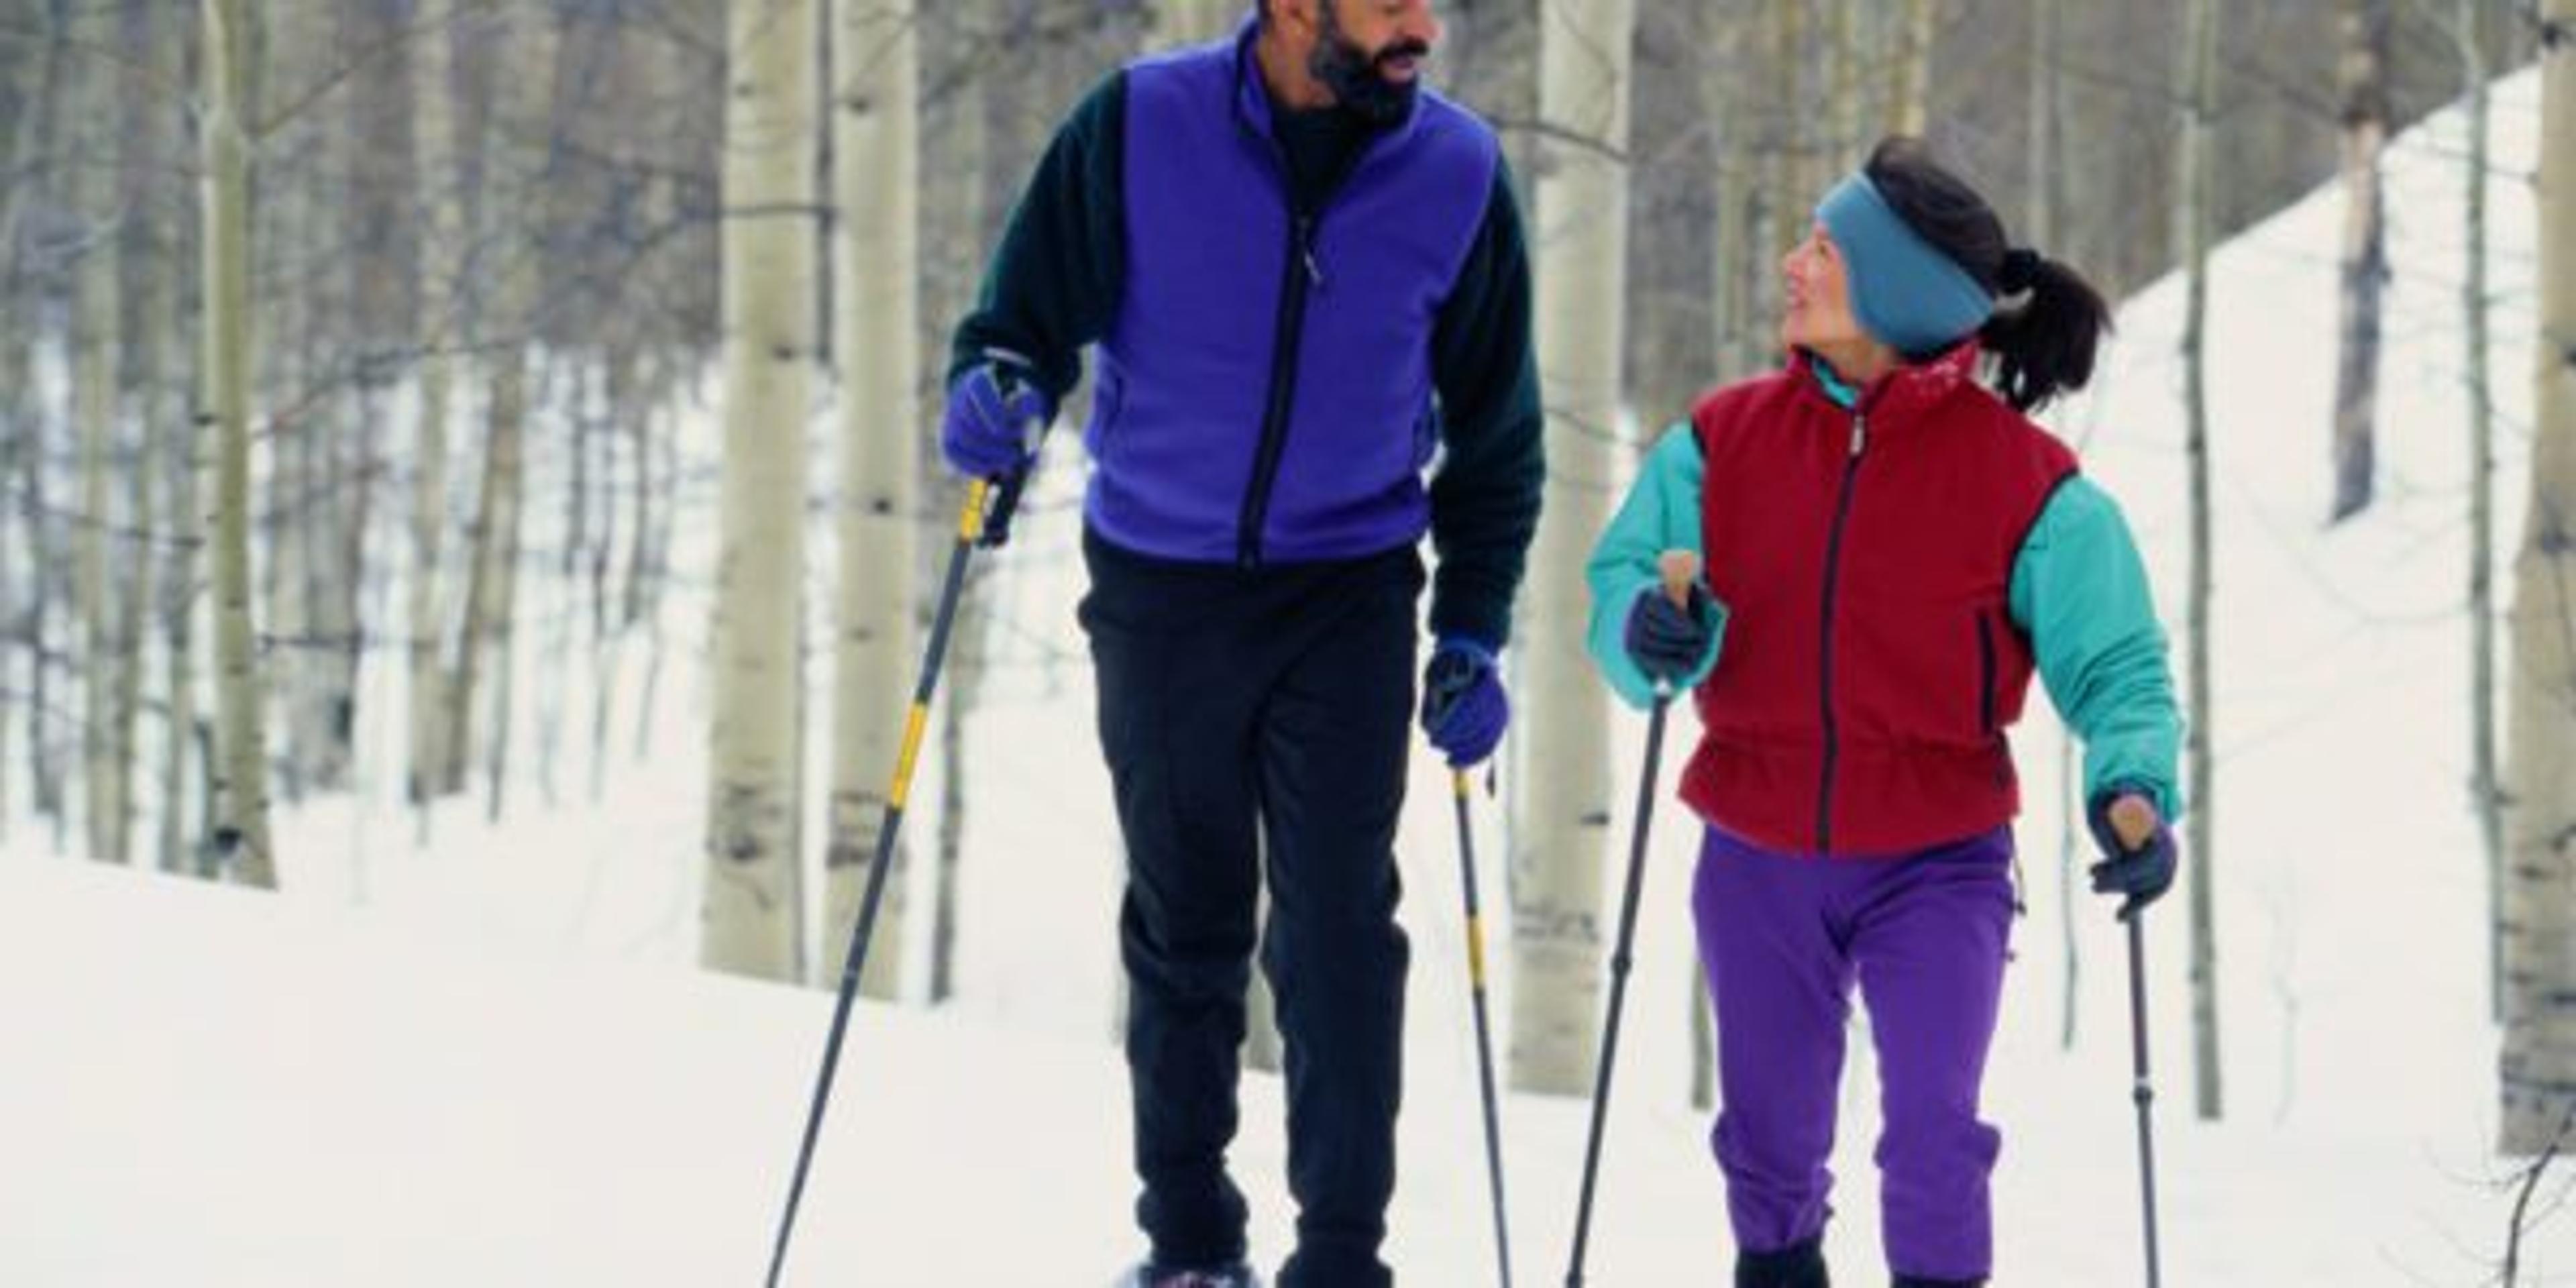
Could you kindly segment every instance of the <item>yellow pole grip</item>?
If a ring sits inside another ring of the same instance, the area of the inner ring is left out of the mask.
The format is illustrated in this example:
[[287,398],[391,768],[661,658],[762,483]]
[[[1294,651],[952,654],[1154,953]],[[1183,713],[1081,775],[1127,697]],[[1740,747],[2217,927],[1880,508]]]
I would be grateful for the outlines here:
[[893,783],[889,793],[890,808],[900,810],[905,807],[929,716],[928,706],[917,701],[910,707]]

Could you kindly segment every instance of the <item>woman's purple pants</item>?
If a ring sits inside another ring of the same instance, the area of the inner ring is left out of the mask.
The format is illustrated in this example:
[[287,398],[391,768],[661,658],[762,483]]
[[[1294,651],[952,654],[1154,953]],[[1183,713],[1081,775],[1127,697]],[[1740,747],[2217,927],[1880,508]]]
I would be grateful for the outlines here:
[[1881,1174],[1884,1248],[1896,1274],[1943,1280],[1982,1280],[1992,1268],[1988,1178],[2000,1149],[2000,1134],[1979,1118],[1980,1084],[1997,1017],[2014,898],[2009,827],[1888,861],[1770,852],[1712,826],[1696,871],[1693,901],[1700,951],[1717,1017],[1721,1105],[1711,1141],[1725,1177],[1736,1244],[1747,1253],[1779,1250],[1818,1236],[1827,1220],[1838,1087],[1854,985],[1868,1007],[1880,1070],[1883,1130],[1874,1155]]

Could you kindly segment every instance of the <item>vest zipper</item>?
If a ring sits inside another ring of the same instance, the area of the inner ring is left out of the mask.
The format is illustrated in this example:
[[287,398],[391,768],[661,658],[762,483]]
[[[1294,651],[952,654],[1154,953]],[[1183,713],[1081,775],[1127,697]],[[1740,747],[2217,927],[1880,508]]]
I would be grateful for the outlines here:
[[1839,554],[1852,503],[1855,480],[1867,443],[1867,413],[1854,413],[1849,448],[1828,539],[1823,582],[1819,680],[1823,746],[1817,818],[1818,852],[1832,852],[1832,799],[1839,749],[1839,739],[1833,699],[1834,629],[1839,570]]
[[1263,423],[1251,477],[1239,516],[1237,564],[1247,570],[1261,564],[1263,531],[1270,497],[1280,465],[1292,412],[1309,288],[1321,286],[1321,274],[1315,253],[1315,232],[1321,213],[1303,213],[1292,209],[1273,359]]
[[1379,142],[1373,133],[1354,148],[1317,192],[1312,210],[1298,207],[1295,175],[1276,136],[1263,137],[1278,172],[1290,218],[1289,236],[1283,269],[1283,284],[1264,418],[1252,472],[1238,519],[1237,566],[1249,570],[1261,566],[1263,532],[1292,414],[1309,290],[1321,290],[1325,284],[1317,249],[1320,221],[1347,180]]

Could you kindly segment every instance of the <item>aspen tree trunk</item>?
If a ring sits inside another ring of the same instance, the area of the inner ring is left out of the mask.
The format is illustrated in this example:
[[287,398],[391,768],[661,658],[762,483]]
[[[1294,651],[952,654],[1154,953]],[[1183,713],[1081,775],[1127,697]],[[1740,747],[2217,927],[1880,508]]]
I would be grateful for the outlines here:
[[454,68],[454,0],[427,0],[424,13],[449,19],[424,30],[412,47],[417,195],[426,216],[420,235],[422,309],[416,334],[420,406],[412,454],[411,573],[405,610],[408,641],[407,793],[425,833],[432,800],[452,783],[445,646],[449,613],[443,552],[448,519],[448,446],[456,365],[449,356],[465,339],[462,266],[465,247],[464,191],[457,162]]
[[[23,705],[32,805],[36,815],[51,821],[56,849],[64,847],[64,807],[59,760],[50,724],[54,718],[50,654],[52,588],[60,561],[47,492],[46,418],[36,398],[32,370],[36,310],[32,290],[12,274],[0,279],[7,292],[0,300],[0,376],[6,379],[5,397],[14,400],[20,416],[14,436],[28,560],[27,601],[17,625],[30,662],[27,692]],[[27,158],[59,146],[60,99],[69,59],[60,9],[47,7],[41,70],[32,105],[10,125],[14,155]],[[0,186],[0,248],[15,247],[19,217],[31,203],[27,194],[32,185]]]
[[1856,149],[1865,146],[1861,139],[1864,87],[1872,77],[1862,50],[1862,16],[1859,12],[1861,0],[1833,0],[1824,8],[1824,51],[1826,71],[1825,136],[1818,160],[1827,170],[1854,162]]
[[2495,463],[2493,388],[2489,370],[2490,341],[2487,214],[2490,150],[2490,109],[2482,0],[2458,0],[2455,35],[2463,56],[2469,136],[2464,205],[2466,266],[2462,301],[2471,428],[2471,564],[2468,577],[2471,626],[2472,797],[2479,824],[2487,880],[2490,1014],[2499,1022],[2503,1019],[2505,853],[2503,808],[2498,765],[2496,607],[2494,597],[2494,485]]
[[[18,544],[6,526],[6,515],[0,512],[0,845],[6,845],[10,836],[10,780],[13,776],[8,717],[20,697],[5,644],[14,638],[17,622],[10,610],[14,608]],[[12,387],[0,386],[0,480],[6,480],[16,468],[28,419],[22,409],[26,403]],[[8,356],[12,340],[0,326],[0,380],[5,380],[17,364]],[[6,313],[12,293],[0,288],[0,313]]]
[[1804,64],[1803,0],[1769,0],[1762,10],[1760,40],[1768,52],[1755,76],[1762,97],[1754,115],[1763,123],[1762,154],[1754,174],[1755,265],[1747,265],[1752,300],[1751,323],[1746,329],[1749,351],[1757,356],[1756,370],[1774,365],[1781,356],[1776,337],[1782,302],[1776,258],[1805,235],[1816,192],[1810,190],[1803,156],[1809,132],[1802,75]]
[[1535,205],[1539,363],[1550,393],[1548,496],[1533,557],[1530,601],[1520,648],[1528,705],[1525,740],[1549,751],[1553,766],[1523,783],[1523,817],[1512,838],[1513,974],[1509,1054],[1510,1083],[1518,1089],[1574,1095],[1588,1090],[1594,1067],[1601,984],[1604,862],[1614,813],[1603,690],[1591,673],[1580,636],[1589,598],[1581,570],[1604,519],[1620,416],[1629,179],[1622,158],[1627,147],[1634,0],[1573,0],[1557,7],[1541,38],[1541,118],[1600,147],[1549,143],[1538,173]]
[[1234,31],[1251,7],[1240,0],[1160,0],[1154,33],[1156,43],[1166,46],[1183,45],[1219,39]]
[[814,242],[817,10],[811,0],[734,0],[729,20],[724,163],[723,327],[726,437],[722,489],[722,530],[714,621],[710,802],[702,961],[711,968],[781,980],[803,977],[800,935],[803,905],[797,831],[800,584],[803,565],[804,454],[814,340]]
[[[915,378],[925,390],[939,387],[945,366],[937,329],[963,314],[974,301],[976,258],[990,244],[992,211],[1006,209],[1023,174],[1006,174],[995,163],[994,86],[988,81],[952,98],[944,135],[925,113],[923,147],[951,161],[924,171],[921,245],[927,282],[921,367]],[[982,694],[990,602],[1000,563],[980,560],[970,565],[942,676],[941,792],[934,885],[928,999],[934,1007],[953,998],[957,988],[956,958],[961,916],[959,897],[970,788],[977,780],[970,752],[969,722]],[[922,452],[918,464],[923,496],[933,498],[957,496],[955,478],[934,452]],[[997,0],[973,0],[967,22],[989,21]],[[1180,39],[1158,30],[1156,40],[1168,44]],[[941,52],[933,45],[924,56],[934,58]]]
[[2223,1113],[2213,875],[2215,871],[2210,620],[2213,594],[2210,480],[2205,339],[2210,255],[2213,237],[2215,156],[2212,144],[2218,24],[2216,0],[2190,0],[2181,100],[2186,107],[2178,168],[2181,179],[2177,219],[2187,283],[2182,349],[2190,498],[2191,558],[2188,619],[2190,808],[2188,828],[2196,1110],[2202,1120],[2217,1120]]
[[2555,38],[2544,42],[2541,160],[2538,193],[2540,216],[2540,325],[2531,498],[2516,566],[2511,630],[2514,644],[2509,733],[2511,868],[2506,900],[2506,1000],[2501,1072],[2500,1149],[2525,1157],[2567,1145],[2561,1134],[2576,1111],[2576,861],[2576,721],[2569,718],[2576,695],[2576,602],[2570,598],[2576,583],[2576,0],[2544,0],[2540,10]]
[[[121,632],[109,546],[116,541],[118,567],[128,563],[119,537],[124,518],[110,498],[110,473],[120,422],[118,363],[121,344],[118,289],[121,199],[115,182],[124,145],[117,121],[123,87],[122,61],[92,55],[74,65],[75,119],[80,135],[71,169],[71,211],[86,224],[85,246],[75,266],[71,324],[73,416],[79,438],[80,507],[75,523],[76,599],[81,611],[80,656],[84,674],[82,742],[85,845],[92,858],[123,863],[127,857],[125,762],[115,745],[120,691]],[[108,7],[84,35],[95,47],[119,49],[119,11]]]
[[[17,477],[35,431],[35,410],[28,377],[27,339],[19,321],[28,311],[20,298],[9,248],[16,246],[16,216],[27,202],[23,192],[0,187],[0,487]],[[11,515],[0,509],[0,843],[8,839],[10,819],[10,789],[9,716],[21,704],[20,691],[12,680],[6,645],[18,639],[31,620],[14,614],[18,543],[8,527]],[[32,152],[46,113],[41,104],[53,77],[55,43],[47,31],[45,54],[29,56],[37,60],[38,74],[30,86],[36,98],[23,99],[16,118],[0,128],[0,173],[13,169],[19,159]],[[31,657],[41,658],[35,635],[25,635]],[[31,526],[37,519],[31,507],[26,513]]]
[[202,216],[204,395],[217,438],[213,520],[219,762],[210,775],[218,803],[217,858],[243,884],[274,889],[276,878],[268,819],[262,679],[254,644],[249,539],[249,282],[248,207],[251,147],[244,89],[250,43],[248,0],[203,0]]
[[652,695],[659,669],[661,649],[658,613],[660,574],[656,533],[659,520],[653,503],[658,476],[653,465],[659,455],[654,427],[668,411],[670,399],[646,396],[639,402],[633,423],[637,467],[634,478],[635,514],[622,612],[629,629],[641,626],[648,634],[651,653],[636,712],[635,758],[644,758],[652,730]]
[[[190,546],[197,539],[193,487],[183,491],[179,479],[196,461],[190,398],[193,368],[185,346],[178,277],[188,251],[169,202],[151,199],[135,203],[143,234],[138,240],[146,268],[135,276],[136,387],[145,438],[128,480],[135,512],[134,591],[126,623],[125,726],[119,737],[129,756],[128,783],[141,780],[137,731],[146,638],[157,633],[165,641],[163,691],[166,735],[159,749],[155,861],[164,872],[181,872],[186,828],[188,726],[194,719],[186,641],[173,633],[174,618],[192,608]],[[139,58],[156,86],[185,85],[186,31],[174,14],[155,6],[142,12]],[[143,99],[137,151],[166,175],[186,168],[183,106],[153,93]],[[138,183],[158,183],[148,174]]]
[[[638,487],[645,490],[645,509],[639,512],[638,556],[641,561],[640,586],[631,607],[646,632],[646,663],[638,700],[633,755],[640,762],[648,757],[657,727],[657,697],[666,654],[662,607],[675,528],[679,466],[678,431],[679,365],[689,352],[676,344],[658,363],[660,396],[651,400],[653,409],[638,432],[648,458],[660,460],[659,474],[640,469]],[[650,502],[657,495],[662,503],[656,509]],[[664,424],[658,436],[653,426]]]
[[1756,261],[1762,259],[1757,238],[1757,198],[1752,181],[1759,165],[1755,131],[1743,114],[1727,110],[1726,96],[1712,84],[1716,77],[1701,77],[1704,100],[1711,119],[1724,122],[1717,145],[1714,200],[1717,222],[1713,260],[1715,276],[1712,286],[1714,353],[1713,383],[1743,378],[1757,369],[1765,320],[1755,315],[1752,284]]
[[[2060,230],[2062,83],[2059,67],[2062,54],[2061,0],[2031,0],[2031,64],[2028,71],[2030,97],[2026,116],[2028,192],[2021,242],[2062,258],[2058,240]],[[2059,853],[2062,969],[2061,1047],[2071,1050],[2076,1036],[2081,958],[2076,916],[2076,822],[2082,815],[2081,786],[2073,732],[2061,729],[2058,740],[2061,822]]]
[[1920,137],[1927,131],[1930,117],[1930,83],[1937,32],[1936,0],[1904,0],[1904,29],[1898,43],[1894,83],[1891,95],[1891,126],[1894,133]]
[[[22,619],[14,615],[18,541],[8,529],[8,515],[0,511],[0,844],[6,844],[10,831],[10,780],[15,775],[5,767],[15,764],[10,755],[9,714],[20,700],[5,645],[15,639]],[[7,383],[24,371],[23,351],[5,323],[0,321],[0,481],[14,477],[32,422],[22,384]],[[14,293],[0,285],[0,317],[5,317],[15,305]]]
[[[25,711],[33,806],[37,816],[52,820],[56,849],[62,848],[64,807],[60,765],[52,729],[52,663],[47,650],[51,632],[52,589],[59,557],[48,497],[46,461],[46,419],[33,394],[31,336],[12,334],[6,354],[11,389],[22,398],[25,413],[19,439],[20,465],[29,561],[28,600],[22,623],[29,659],[29,688]],[[15,329],[33,309],[0,310],[0,325]]]
[[[338,348],[362,351],[352,379],[333,379],[333,388],[321,393],[314,424],[328,428],[312,444],[320,491],[311,498],[313,615],[317,637],[306,658],[311,680],[308,697],[316,790],[333,793],[350,791],[357,766],[358,681],[367,629],[363,591],[374,494],[374,461],[380,377],[366,368],[364,351],[380,338],[366,304],[377,266],[361,248],[368,221],[366,174],[372,163],[364,124],[376,77],[343,86],[317,125],[323,200],[315,226],[345,245],[341,296],[316,305],[317,333],[338,335]],[[313,45],[322,60],[318,74],[336,74],[338,59],[383,37],[383,22],[365,6],[343,4],[326,27],[317,17]]]
[[[128,531],[115,539],[122,557],[111,560],[116,584],[116,685],[111,707],[110,748],[116,760],[116,796],[112,808],[119,861],[131,863],[136,842],[137,794],[140,783],[138,738],[144,671],[144,646],[163,522],[153,511],[151,463],[159,459],[150,436],[166,426],[165,382],[158,366],[166,334],[150,294],[168,289],[168,271],[153,259],[154,217],[144,212],[143,194],[151,180],[145,169],[154,158],[150,141],[120,144],[119,203],[143,231],[134,241],[144,256],[130,319],[120,311],[119,344],[134,349],[135,407],[142,434],[120,434]],[[121,41],[129,57],[147,67],[153,34],[147,10],[139,40]],[[162,100],[155,97],[136,104],[128,120],[152,121]]]
[[2342,177],[2347,206],[2340,255],[2339,354],[2333,430],[2334,492],[2329,522],[2340,521],[2366,508],[2372,499],[2375,458],[2375,413],[2380,361],[2382,294],[2389,276],[2380,160],[2389,131],[2388,56],[2391,0],[2341,0],[2339,8]]
[[253,299],[255,379],[266,390],[269,409],[262,427],[270,450],[265,478],[268,557],[265,573],[269,612],[264,642],[271,713],[279,723],[276,790],[291,804],[303,801],[319,758],[313,699],[317,686],[317,551],[322,539],[323,492],[314,462],[333,437],[320,403],[309,400],[318,386],[318,273],[304,271],[321,239],[320,137],[311,103],[298,104],[305,86],[322,74],[324,59],[315,36],[322,12],[313,6],[255,6],[249,40],[259,62],[246,89],[263,133],[251,141],[262,159],[251,237],[274,249],[275,262],[297,268],[275,274],[275,285]]
[[[835,0],[837,66],[834,70],[835,203],[840,214],[835,365],[841,373],[838,618],[835,655],[832,786],[825,854],[827,953],[816,964],[831,973],[856,918],[889,808],[904,804],[887,798],[920,661],[914,631],[918,520],[925,508],[916,488],[923,413],[917,380],[921,365],[919,258],[919,17],[914,0]],[[899,996],[910,873],[905,846],[892,852],[861,991],[887,1000]]]
[[[1821,193],[1819,178],[1822,172],[1817,121],[1804,96],[1805,70],[1809,63],[1809,0],[1772,0],[1770,36],[1775,73],[1781,85],[1770,107],[1780,124],[1776,141],[1778,178],[1772,186],[1771,200],[1785,204],[1784,210],[1804,212]],[[1792,241],[1805,231],[1791,218],[1785,231]]]
[[[679,491],[678,447],[679,403],[703,362],[688,303],[697,297],[679,270],[684,260],[676,256],[663,271],[665,288],[684,301],[677,320],[650,327],[645,341],[644,413],[637,422],[636,520],[626,612],[629,621],[644,627],[646,657],[638,694],[633,741],[634,759],[645,760],[657,731],[656,704],[666,652],[661,605]],[[721,88],[693,82],[694,63],[679,40],[648,41],[643,75],[648,96],[694,102]],[[638,131],[636,143],[674,175],[701,162],[691,139]],[[641,196],[646,227],[664,227],[678,218],[678,180],[666,176],[649,182]],[[683,237],[682,246],[711,244],[714,233]]]
[[637,621],[638,581],[643,574],[644,534],[649,513],[650,415],[641,390],[641,338],[632,327],[621,327],[607,361],[605,394],[609,426],[625,431],[633,462],[634,489],[629,508],[625,578],[613,613],[606,599],[618,533],[604,534],[594,571],[594,617],[598,678],[593,697],[589,794],[594,804],[603,798],[614,703],[620,689],[626,641]]
[[[570,398],[561,402],[568,419],[562,441],[568,458],[564,491],[565,525],[559,533],[554,572],[536,599],[538,628],[544,635],[535,653],[535,685],[533,691],[536,783],[541,801],[550,809],[560,801],[556,775],[569,699],[571,657],[577,632],[579,579],[583,553],[591,539],[590,503],[592,439],[591,371],[589,362],[573,359],[552,367],[542,387],[569,386]],[[560,401],[542,393],[536,401],[541,408]]]
[[[537,337],[531,334],[543,257],[544,178],[555,86],[557,19],[546,0],[524,0],[512,12],[507,89],[496,108],[507,127],[486,129],[485,167],[514,177],[497,185],[487,178],[487,224],[512,231],[487,239],[503,249],[491,311],[486,460],[474,526],[474,542],[456,679],[449,696],[449,790],[462,792],[474,749],[473,724],[481,667],[492,668],[492,690],[483,703],[489,722],[488,815],[499,817],[510,732],[512,663],[530,372]],[[521,156],[496,155],[496,140],[506,131],[524,140]]]

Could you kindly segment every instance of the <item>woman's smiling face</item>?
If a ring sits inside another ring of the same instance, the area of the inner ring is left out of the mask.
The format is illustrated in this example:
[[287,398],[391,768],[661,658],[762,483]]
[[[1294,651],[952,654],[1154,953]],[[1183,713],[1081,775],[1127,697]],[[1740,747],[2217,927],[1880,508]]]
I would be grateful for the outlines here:
[[1784,348],[1833,348],[1870,341],[1851,309],[1845,259],[1821,223],[1814,225],[1806,238],[1789,250],[1780,263],[1784,295],[1779,337]]

